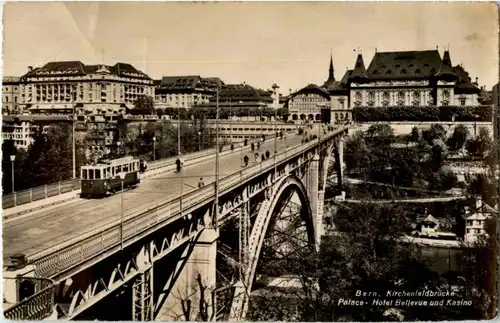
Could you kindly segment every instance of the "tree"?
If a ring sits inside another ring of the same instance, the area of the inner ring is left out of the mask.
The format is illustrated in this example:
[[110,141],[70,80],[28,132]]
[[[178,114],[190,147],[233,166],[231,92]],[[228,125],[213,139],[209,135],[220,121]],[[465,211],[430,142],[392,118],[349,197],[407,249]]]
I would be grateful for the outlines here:
[[446,159],[445,153],[443,148],[441,147],[442,146],[437,144],[432,147],[431,151],[430,162],[430,168],[435,172],[439,170],[443,165]]
[[479,129],[479,133],[477,137],[473,139],[468,141],[466,148],[468,153],[470,157],[477,158],[485,158],[492,149],[494,147],[492,139],[488,128],[482,127]]
[[369,158],[368,160],[369,151],[365,143],[363,131],[358,131],[348,138],[345,143],[344,163],[348,172],[356,172],[365,170],[368,168]]
[[465,126],[460,124],[461,125],[456,126],[452,135],[447,141],[447,145],[450,151],[455,152],[457,152],[461,150],[465,144],[469,135],[469,133],[466,127]]
[[131,114],[136,115],[151,115],[155,113],[154,104],[153,98],[151,96],[141,95],[137,97],[137,98],[134,102],[134,107],[130,112]]
[[418,141],[420,137],[419,131],[417,127],[413,127],[410,135],[410,141],[413,142],[418,142]]

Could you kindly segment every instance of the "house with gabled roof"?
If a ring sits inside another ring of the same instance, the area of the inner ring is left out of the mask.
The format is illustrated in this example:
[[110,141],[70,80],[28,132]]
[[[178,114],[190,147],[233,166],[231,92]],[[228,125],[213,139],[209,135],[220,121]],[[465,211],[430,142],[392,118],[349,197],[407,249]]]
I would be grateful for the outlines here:
[[475,206],[471,210],[467,207],[464,215],[465,221],[465,229],[464,242],[470,243],[476,241],[480,236],[487,235],[487,221],[498,216],[498,211],[494,208],[485,203],[480,196],[476,198],[476,202]]

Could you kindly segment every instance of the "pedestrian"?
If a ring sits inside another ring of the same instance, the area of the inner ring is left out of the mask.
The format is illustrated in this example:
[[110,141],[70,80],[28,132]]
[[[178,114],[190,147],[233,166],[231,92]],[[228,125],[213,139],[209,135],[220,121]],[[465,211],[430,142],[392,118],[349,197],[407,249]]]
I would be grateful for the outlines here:
[[247,167],[249,162],[249,160],[248,156],[245,155],[244,158],[244,167]]
[[200,188],[204,187],[204,182],[202,177],[200,177],[198,184],[198,188],[202,189]]

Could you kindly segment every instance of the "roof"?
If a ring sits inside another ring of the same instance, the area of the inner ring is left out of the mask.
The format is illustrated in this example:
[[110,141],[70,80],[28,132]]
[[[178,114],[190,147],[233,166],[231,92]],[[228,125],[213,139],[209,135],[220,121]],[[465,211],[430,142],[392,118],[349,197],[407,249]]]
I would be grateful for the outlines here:
[[364,64],[363,58],[361,54],[358,54],[355,64],[355,66],[352,72],[349,77],[349,79],[354,80],[361,80],[368,79],[368,76],[367,71]]
[[441,58],[437,50],[429,50],[427,51],[408,51],[386,52],[377,52],[373,58],[368,68],[367,72],[370,76],[371,79],[378,79],[382,80],[387,79],[396,79],[401,78],[405,79],[410,78],[428,78],[438,72],[441,66]]
[[24,75],[23,77],[40,76],[48,77],[75,76],[82,76],[90,74],[112,74],[123,77],[142,79],[150,79],[148,75],[137,69],[130,64],[119,62],[112,66],[103,64],[97,65],[86,65],[79,61],[57,61],[53,62],[50,62],[39,68],[36,68]]
[[437,224],[440,222],[434,217],[430,214],[421,222],[431,222]]
[[187,75],[185,76],[165,76],[160,80],[159,84],[160,88],[164,89],[173,90],[175,89],[180,90],[192,90],[201,88],[214,90],[219,87],[224,83],[218,78],[204,78],[198,75]]
[[10,76],[3,76],[2,84],[15,84],[20,83],[20,77]]
[[458,78],[455,87],[455,91],[453,91],[457,94],[462,94],[475,93],[479,94],[481,91],[477,86],[472,83],[468,73],[464,70],[462,66],[458,65],[453,68],[453,70],[455,74]]
[[290,98],[292,98],[297,95],[301,94],[314,93],[318,94],[324,97],[329,99],[329,92],[323,87],[321,87],[315,84],[310,84],[305,87],[295,92],[290,95]]
[[458,76],[454,73],[449,52],[447,49],[444,53],[443,59],[442,59],[439,71],[436,75],[438,78],[450,81],[456,80]]
[[340,81],[328,82],[328,81],[322,86],[331,94],[348,94],[349,92],[348,80],[350,75],[352,74],[353,70],[347,70],[344,75]]

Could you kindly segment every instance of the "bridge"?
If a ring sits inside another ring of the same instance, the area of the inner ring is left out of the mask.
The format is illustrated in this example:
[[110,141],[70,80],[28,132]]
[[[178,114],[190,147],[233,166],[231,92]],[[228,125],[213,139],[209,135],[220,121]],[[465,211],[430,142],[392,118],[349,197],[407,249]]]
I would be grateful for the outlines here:
[[[317,132],[320,136],[289,135],[286,140],[266,141],[258,152],[271,151],[270,159],[252,161],[245,167],[241,164],[242,154],[253,155],[248,147],[220,156],[217,181],[214,157],[188,165],[180,173],[164,172],[141,182],[138,187],[110,197],[97,200],[75,199],[14,218],[4,224],[4,262],[17,261],[4,270],[4,314],[7,319],[43,319],[49,316],[67,319],[140,320],[242,320],[247,313],[252,287],[267,259],[278,259],[277,255],[293,251],[293,246],[318,248],[323,230],[323,206],[328,167],[335,165],[339,186],[342,181],[342,163],[343,139],[348,131],[347,125],[334,128],[320,128]],[[21,282],[31,282],[31,289],[25,288],[21,297]],[[205,187],[197,188],[199,177],[204,177]]]

